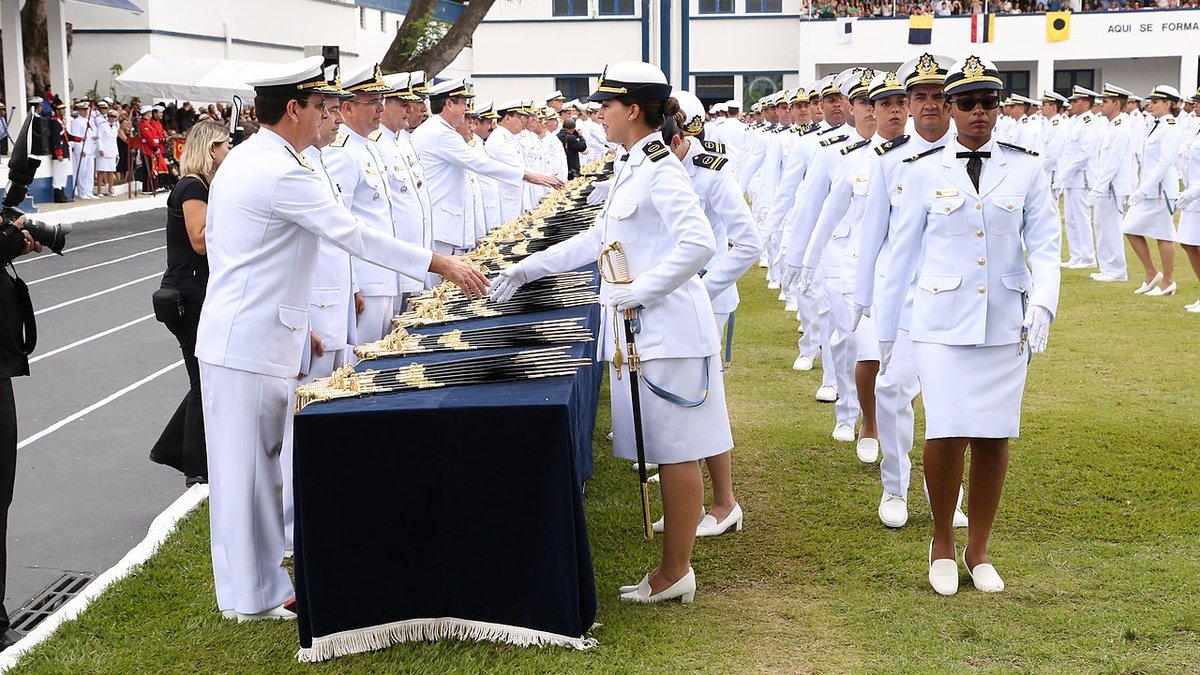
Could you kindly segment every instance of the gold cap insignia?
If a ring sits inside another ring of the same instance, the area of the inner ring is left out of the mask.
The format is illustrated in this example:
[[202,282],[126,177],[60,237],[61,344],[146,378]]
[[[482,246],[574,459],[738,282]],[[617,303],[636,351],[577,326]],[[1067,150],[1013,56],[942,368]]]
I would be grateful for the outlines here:
[[938,65],[932,55],[928,53],[924,53],[920,58],[917,64],[916,69],[917,73],[921,75],[936,75],[938,70]]
[[976,78],[982,76],[985,70],[985,68],[978,56],[969,56],[962,69],[963,74],[968,78]]

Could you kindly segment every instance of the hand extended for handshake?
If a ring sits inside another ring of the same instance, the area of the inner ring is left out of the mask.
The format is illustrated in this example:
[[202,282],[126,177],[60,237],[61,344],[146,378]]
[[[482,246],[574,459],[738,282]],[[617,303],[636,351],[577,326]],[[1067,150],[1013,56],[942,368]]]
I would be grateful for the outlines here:
[[432,257],[429,271],[438,275],[458,286],[469,299],[483,298],[486,294],[489,283],[485,276],[475,267],[460,257],[443,255],[435,252]]
[[555,176],[526,171],[523,177],[523,181],[533,184],[548,187],[553,189],[557,189],[564,186],[564,182]]

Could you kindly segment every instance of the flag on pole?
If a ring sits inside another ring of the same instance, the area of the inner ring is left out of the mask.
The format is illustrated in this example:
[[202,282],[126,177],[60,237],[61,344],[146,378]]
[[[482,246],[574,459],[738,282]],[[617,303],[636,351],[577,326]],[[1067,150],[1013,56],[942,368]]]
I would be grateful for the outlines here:
[[1071,13],[1068,11],[1060,11],[1046,13],[1046,38],[1048,42],[1053,42],[1066,41],[1070,36],[1070,27]]
[[909,31],[908,44],[931,44],[932,40],[932,29],[934,17],[931,15],[914,15],[909,17]]
[[836,42],[840,44],[851,43],[853,35],[853,28],[856,18],[852,17],[844,17],[838,19],[837,23]]
[[971,42],[976,43],[994,42],[995,34],[994,30],[996,17],[994,13],[982,14],[977,14],[971,15]]

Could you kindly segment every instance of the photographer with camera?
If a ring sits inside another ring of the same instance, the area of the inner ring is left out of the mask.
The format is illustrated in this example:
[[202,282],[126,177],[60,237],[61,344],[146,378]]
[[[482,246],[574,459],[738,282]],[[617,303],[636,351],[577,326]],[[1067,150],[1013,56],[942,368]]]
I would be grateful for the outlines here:
[[41,161],[28,156],[30,115],[15,140],[9,166],[9,181],[0,210],[0,267],[9,266],[0,276],[0,651],[21,639],[21,635],[11,629],[8,614],[2,603],[5,596],[7,557],[7,515],[13,496],[18,438],[16,407],[11,378],[29,375],[28,355],[32,353],[36,345],[37,337],[33,307],[26,284],[17,275],[11,261],[22,255],[43,250],[43,245],[60,255],[70,229],[69,225],[51,226],[28,219],[17,207],[24,199]]
[[578,177],[580,170],[580,153],[586,153],[588,147],[586,141],[577,129],[575,120],[568,118],[562,122],[562,128],[557,135],[564,147],[567,163],[567,176],[568,180]]
[[150,460],[175,468],[184,474],[186,486],[207,482],[208,473],[199,364],[195,355],[196,336],[209,275],[205,238],[209,187],[215,173],[230,149],[230,134],[225,126],[215,121],[205,119],[190,129],[180,162],[182,177],[168,197],[166,226],[167,268],[159,289],[152,297],[155,314],[177,338],[181,348],[190,383],[190,388],[151,451]]

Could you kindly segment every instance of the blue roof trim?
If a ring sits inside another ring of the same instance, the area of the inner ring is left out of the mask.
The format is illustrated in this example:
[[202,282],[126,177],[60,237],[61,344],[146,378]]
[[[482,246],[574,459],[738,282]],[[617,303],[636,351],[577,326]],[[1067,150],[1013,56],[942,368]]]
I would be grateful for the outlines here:
[[[392,12],[398,14],[407,14],[412,0],[355,0],[355,6],[364,7]],[[465,9],[462,3],[449,0],[440,0],[434,11],[434,18],[442,21],[454,22],[461,16]]]
[[632,22],[642,22],[640,17],[629,15],[621,15],[619,16],[587,17],[569,17],[514,19],[485,19],[480,25],[493,24],[527,24],[560,23],[592,22],[599,23]]

